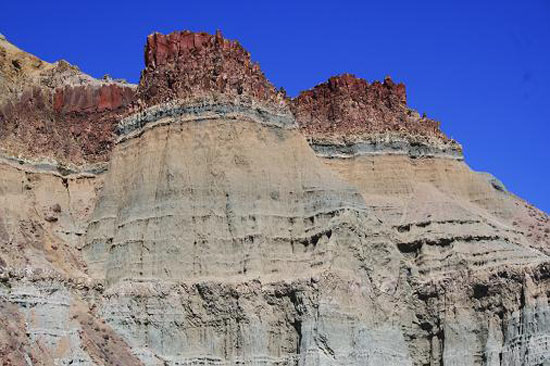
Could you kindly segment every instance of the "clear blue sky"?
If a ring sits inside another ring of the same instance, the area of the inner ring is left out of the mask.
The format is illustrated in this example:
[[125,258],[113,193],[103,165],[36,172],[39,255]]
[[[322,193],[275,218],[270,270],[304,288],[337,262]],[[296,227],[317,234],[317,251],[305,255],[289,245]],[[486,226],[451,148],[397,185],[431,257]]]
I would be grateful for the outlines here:
[[411,106],[442,122],[443,131],[463,144],[467,161],[473,169],[492,172],[512,191],[546,211],[550,212],[550,0],[498,1],[333,1],[147,1],[4,1],[1,7],[0,31],[21,48],[49,61],[63,58],[96,77],[107,74],[137,82],[143,65],[144,38],[153,31],[167,32],[186,29],[213,32],[219,27],[227,38],[238,39],[249,51],[275,85],[284,87],[293,96],[337,73],[350,72],[369,80],[382,79],[386,74],[406,83]]

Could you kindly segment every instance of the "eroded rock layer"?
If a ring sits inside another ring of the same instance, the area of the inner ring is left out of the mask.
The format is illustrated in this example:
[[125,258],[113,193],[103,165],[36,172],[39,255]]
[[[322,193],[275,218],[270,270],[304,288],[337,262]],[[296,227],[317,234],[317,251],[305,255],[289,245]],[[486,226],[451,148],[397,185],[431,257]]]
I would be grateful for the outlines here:
[[386,154],[402,154],[414,156],[431,156],[435,155],[461,159],[462,155],[461,145],[446,137],[439,127],[439,123],[419,114],[407,106],[405,84],[395,84],[390,77],[386,77],[383,83],[376,81],[372,84],[349,73],[333,77],[311,89],[300,93],[298,97],[291,100],[291,108],[299,122],[301,129],[318,155],[326,156],[351,157],[359,155]]
[[27,159],[37,158],[55,161],[66,164],[82,164],[108,161],[114,137],[114,130],[119,118],[134,99],[135,86],[119,81],[114,81],[107,77],[103,80],[94,79],[63,60],[50,64],[20,50],[5,40],[0,40],[0,134],[0,152],[5,156],[17,156]]
[[[95,80],[65,64],[50,65],[5,43],[0,88],[3,108],[0,176],[0,360],[9,365],[503,365],[540,365],[550,362],[549,294],[549,217],[513,195],[494,177],[472,171],[462,160],[461,147],[439,131],[439,125],[406,107],[405,87],[390,80],[372,84],[348,75],[334,78],[290,101],[273,87],[241,46],[220,36],[185,31],[167,35],[153,34],[146,40],[146,68],[137,89],[117,82]],[[33,147],[15,126],[31,119],[44,124],[43,142]],[[67,150],[54,153],[59,138],[69,139]],[[24,100],[34,107],[27,114],[17,104]],[[57,130],[60,122],[75,129],[63,132]]]
[[[535,365],[549,357],[545,343],[550,331],[535,320],[525,329],[524,318],[546,318],[547,298],[537,290],[547,286],[544,273],[547,269],[549,237],[542,231],[548,231],[548,216],[508,192],[500,182],[490,175],[474,172],[460,159],[461,151],[432,124],[426,126],[422,120],[407,119],[405,102],[395,85],[387,80],[386,94],[373,93],[366,83],[347,76],[344,90],[334,79],[303,94],[293,101],[299,125],[305,132],[315,152],[331,169],[361,192],[367,205],[384,224],[396,232],[394,242],[403,257],[402,264],[412,273],[408,279],[414,289],[414,315],[421,329],[410,329],[406,332],[414,364],[473,365]],[[389,132],[382,138],[383,143],[373,141],[380,132],[380,126],[387,127]],[[360,85],[362,90],[360,96],[349,90]],[[385,84],[375,84],[375,90]],[[388,118],[395,122],[386,125]],[[315,109],[309,107],[316,100]],[[340,107],[334,109],[335,100]]]
[[278,107],[284,107],[284,93],[278,91],[265,77],[258,64],[251,61],[250,55],[238,42],[224,39],[220,31],[214,35],[185,31],[171,33],[167,35],[156,33],[148,36],[145,53],[145,61],[146,67],[141,78],[139,95],[142,102],[149,106],[176,99],[183,99],[201,97],[209,97],[213,95],[223,94],[229,99],[238,98],[258,101]]

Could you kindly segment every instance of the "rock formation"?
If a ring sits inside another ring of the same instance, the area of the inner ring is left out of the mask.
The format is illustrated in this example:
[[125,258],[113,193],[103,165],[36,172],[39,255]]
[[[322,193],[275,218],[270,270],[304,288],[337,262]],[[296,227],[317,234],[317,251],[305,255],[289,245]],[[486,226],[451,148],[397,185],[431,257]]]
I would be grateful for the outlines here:
[[113,81],[107,76],[102,80],[94,79],[63,60],[50,64],[18,49],[6,40],[0,39],[0,121],[3,130],[0,136],[1,152],[3,156],[16,156],[22,159],[37,158],[54,160],[59,163],[80,165],[107,161],[113,141],[115,127],[119,118],[134,99],[135,87],[122,81]]
[[510,193],[491,175],[474,172],[463,162],[461,145],[442,134],[438,123],[420,115],[407,106],[404,86],[390,80],[372,83],[344,74],[290,99],[270,83],[242,46],[221,36],[185,31],[147,37],[145,68],[138,87],[111,80],[95,80],[64,62],[47,64],[0,39],[0,145],[3,155],[0,165],[0,358],[7,365],[540,365],[550,362],[548,292],[550,288],[550,224],[548,216]]
[[234,98],[251,100],[273,105],[277,107],[284,106],[284,93],[277,91],[274,87],[265,77],[258,64],[251,61],[249,53],[237,42],[224,39],[220,31],[213,35],[205,33],[194,33],[187,30],[166,35],[155,33],[148,37],[145,52],[145,60],[146,66],[140,81],[139,96],[141,101],[148,105],[155,105],[160,102],[217,95],[222,95],[226,98]]
[[386,77],[383,83],[377,81],[371,84],[350,74],[344,74],[331,78],[326,82],[306,91],[301,92],[299,96],[291,101],[291,107],[294,114],[300,122],[300,127],[318,155],[329,156],[337,155],[350,156],[361,154],[402,154],[416,156],[446,155],[462,158],[461,146],[455,141],[448,138],[441,132],[438,122],[422,116],[407,106],[405,84],[395,84],[390,77]]

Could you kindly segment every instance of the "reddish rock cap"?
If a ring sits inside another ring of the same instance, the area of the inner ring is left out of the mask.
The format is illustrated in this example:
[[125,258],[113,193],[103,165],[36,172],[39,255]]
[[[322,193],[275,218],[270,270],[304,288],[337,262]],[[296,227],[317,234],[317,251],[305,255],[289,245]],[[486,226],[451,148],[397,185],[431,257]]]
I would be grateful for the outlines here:
[[229,97],[248,97],[259,101],[279,104],[284,101],[284,93],[279,92],[265,77],[258,64],[251,62],[250,55],[238,42],[224,39],[220,31],[213,35],[202,32],[197,34],[186,30],[165,35],[157,33],[148,36],[145,52],[145,59],[146,67],[141,78],[138,93],[141,101],[148,105],[152,105],[172,99],[183,99],[205,95],[222,94]]
[[377,81],[371,84],[365,80],[350,74],[344,74],[332,77],[328,81],[302,93],[291,101],[291,108],[297,119],[299,125],[308,137],[347,136],[396,132],[404,134],[430,136],[447,140],[446,136],[441,132],[438,122],[418,115],[418,113],[407,106],[406,89],[403,83],[394,83],[389,76],[382,82]]

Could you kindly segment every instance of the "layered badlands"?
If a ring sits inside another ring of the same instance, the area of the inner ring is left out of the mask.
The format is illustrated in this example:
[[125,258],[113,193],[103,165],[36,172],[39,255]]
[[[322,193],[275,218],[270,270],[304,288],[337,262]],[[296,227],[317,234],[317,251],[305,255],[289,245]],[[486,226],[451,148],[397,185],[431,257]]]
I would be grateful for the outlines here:
[[186,32],[148,36],[145,54],[146,66],[138,86],[108,79],[97,81],[64,62],[48,64],[0,39],[0,146],[3,155],[0,164],[0,357],[5,365],[541,365],[550,362],[550,311],[547,298],[550,287],[550,225],[548,216],[507,191],[493,176],[472,171],[463,161],[461,145],[443,135],[437,123],[407,107],[405,87],[389,79],[371,84],[348,74],[335,77],[291,99],[271,85],[241,45],[220,35]]

